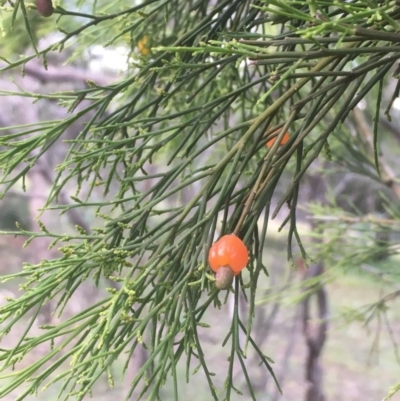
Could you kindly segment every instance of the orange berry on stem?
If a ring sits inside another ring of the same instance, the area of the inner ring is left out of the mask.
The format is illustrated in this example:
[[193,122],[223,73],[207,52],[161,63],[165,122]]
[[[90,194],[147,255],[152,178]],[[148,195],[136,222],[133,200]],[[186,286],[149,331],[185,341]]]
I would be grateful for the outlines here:
[[[281,146],[285,145],[288,141],[289,141],[290,137],[288,132],[286,132],[281,140],[280,145]],[[275,137],[266,142],[266,146],[270,148],[272,147],[276,140],[276,137]],[[276,131],[277,132],[280,130]]]
[[234,276],[238,275],[246,266],[248,262],[248,250],[244,243],[234,234],[230,234],[222,237],[212,245],[209,251],[208,260],[211,268],[216,274],[216,286],[220,289],[227,289],[231,286]]

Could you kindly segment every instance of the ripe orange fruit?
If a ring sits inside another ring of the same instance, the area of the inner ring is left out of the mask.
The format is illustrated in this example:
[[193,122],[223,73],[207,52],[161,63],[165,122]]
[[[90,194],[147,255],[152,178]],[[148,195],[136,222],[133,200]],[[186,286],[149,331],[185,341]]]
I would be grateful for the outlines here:
[[[281,140],[280,145],[281,146],[285,145],[288,141],[289,141],[290,137],[288,132],[286,132]],[[271,148],[275,142],[275,141],[277,137],[275,137],[266,142],[266,146],[269,148]],[[279,134],[279,130],[274,132],[278,133],[277,134],[277,135]]]
[[222,237],[212,245],[209,251],[208,260],[211,268],[216,274],[216,286],[220,289],[228,289],[232,283],[233,277],[239,274],[246,266],[248,262],[248,250],[244,243],[234,234],[230,234]]

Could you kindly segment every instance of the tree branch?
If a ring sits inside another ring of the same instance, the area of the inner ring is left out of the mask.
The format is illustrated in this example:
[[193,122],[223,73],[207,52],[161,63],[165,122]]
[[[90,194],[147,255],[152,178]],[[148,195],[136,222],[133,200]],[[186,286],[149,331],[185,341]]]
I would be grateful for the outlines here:
[[[306,365],[306,379],[308,382],[308,387],[304,401],[324,401],[325,397],[323,393],[322,376],[322,368],[320,362],[321,353],[326,340],[326,336],[328,325],[328,308],[327,295],[324,286],[317,284],[316,291],[306,296],[303,302],[303,312],[302,316],[303,328],[303,332],[305,336],[308,349]],[[324,271],[324,267],[322,263],[312,265],[304,276],[304,280],[316,277],[322,275]],[[310,302],[314,294],[317,298],[318,316],[318,322],[312,327],[310,323]],[[306,287],[305,290],[310,291],[314,287]]]
[[[353,111],[354,119],[360,134],[364,137],[365,141],[371,152],[375,151],[374,150],[373,139],[373,133],[372,133],[364,115],[361,109],[356,106]],[[386,186],[391,189],[398,199],[400,200],[400,184],[398,184],[396,175],[392,169],[386,164],[385,159],[381,157],[379,161],[382,174],[381,175],[381,182]]]
[[57,67],[49,65],[46,71],[42,64],[36,60],[33,60],[25,65],[25,74],[36,79],[44,84],[50,82],[61,83],[84,83],[87,87],[87,81],[95,81],[96,84],[100,86],[107,86],[113,82],[114,78],[110,76],[96,74],[94,75],[89,71],[72,67]]

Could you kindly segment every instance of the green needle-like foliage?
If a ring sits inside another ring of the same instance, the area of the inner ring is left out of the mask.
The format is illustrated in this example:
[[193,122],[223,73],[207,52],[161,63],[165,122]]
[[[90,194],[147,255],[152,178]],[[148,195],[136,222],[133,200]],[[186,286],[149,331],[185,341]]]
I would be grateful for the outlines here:
[[[90,81],[85,89],[51,94],[2,91],[2,95],[31,97],[33,101],[55,98],[71,112],[67,118],[24,127],[9,127],[0,138],[3,194],[24,180],[29,171],[79,119],[86,121],[76,138],[68,140],[69,149],[64,161],[56,167],[56,178],[45,206],[52,210],[92,210],[105,222],[88,232],[78,227],[75,234],[63,235],[51,232],[42,224],[42,234],[20,230],[17,234],[29,236],[29,241],[40,235],[52,237],[64,256],[30,266],[2,280],[24,278],[23,294],[0,308],[1,336],[12,335],[15,323],[28,317],[28,326],[13,348],[0,351],[1,371],[0,399],[18,388],[23,389],[17,400],[62,380],[60,399],[84,399],[101,375],[109,373],[118,360],[126,364],[139,346],[148,348],[149,358],[135,376],[126,400],[140,385],[148,400],[156,400],[165,381],[172,374],[175,398],[179,399],[178,361],[184,361],[189,378],[195,359],[206,378],[212,399],[232,399],[234,364],[240,365],[252,399],[256,399],[244,360],[248,347],[258,353],[260,364],[274,376],[270,361],[252,337],[252,320],[259,277],[268,274],[262,259],[268,223],[287,204],[288,259],[297,245],[307,258],[296,225],[296,210],[302,179],[315,159],[322,153],[329,153],[328,138],[346,122],[355,106],[386,81],[400,56],[399,9],[396,1],[345,1],[153,0],[134,2],[80,2],[81,8],[69,2],[57,7],[50,21],[63,36],[44,49],[35,42],[40,28],[37,18],[30,20],[31,6],[22,0],[2,6],[3,28],[7,33],[14,23],[25,40],[32,39],[32,46],[17,50],[25,56],[5,58],[0,70],[2,74],[16,72],[38,56],[44,65],[50,55],[74,44],[75,58],[91,45],[128,47],[130,65],[124,76],[106,87]],[[250,252],[249,273],[237,278],[234,287],[234,314],[224,342],[231,349],[224,395],[218,395],[198,330],[206,311],[226,301],[226,294],[216,290],[207,260],[208,249],[219,235],[233,232],[243,239]],[[106,280],[115,284],[104,299],[57,325],[44,327],[43,335],[29,336],[29,330],[43,305],[55,299],[55,314],[60,314],[83,281],[93,281],[99,286]],[[9,370],[41,344],[50,344],[49,352],[24,369]],[[284,170],[290,172],[293,179],[274,209],[270,209],[275,189]],[[374,127],[374,153],[364,155],[378,170],[367,170],[375,177],[379,168],[379,130]],[[72,204],[54,206],[62,188],[75,188]],[[250,305],[249,321],[243,322],[238,309],[240,291],[244,293]],[[278,144],[288,130],[291,139],[283,147]],[[270,149],[264,144],[278,134],[278,139]],[[377,120],[382,95],[376,99]],[[86,107],[76,108],[84,99]],[[245,345],[238,340],[244,334]]]

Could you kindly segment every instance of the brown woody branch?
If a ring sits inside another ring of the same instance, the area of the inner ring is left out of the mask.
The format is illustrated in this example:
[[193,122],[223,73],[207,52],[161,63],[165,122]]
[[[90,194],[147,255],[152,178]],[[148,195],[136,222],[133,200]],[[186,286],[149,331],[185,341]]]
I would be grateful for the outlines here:
[[67,66],[63,67],[49,65],[46,71],[41,63],[36,60],[33,60],[25,65],[25,74],[36,79],[42,83],[49,83],[53,82],[62,84],[63,83],[82,83],[86,85],[88,81],[93,81],[100,86],[108,86],[113,82],[114,78],[106,75],[103,76],[98,74],[94,75],[89,71]]
[[[306,364],[306,379],[308,383],[308,387],[306,392],[305,401],[324,401],[325,397],[323,391],[322,370],[320,358],[326,340],[326,336],[328,325],[328,307],[327,294],[324,285],[316,284],[313,286],[304,288],[310,293],[303,299],[303,312],[302,316],[303,330],[308,348]],[[311,265],[311,266],[304,276],[304,280],[317,277],[323,274],[324,270],[323,263]],[[310,302],[313,297],[316,297],[318,312],[317,320],[314,325],[311,324],[310,309]]]

